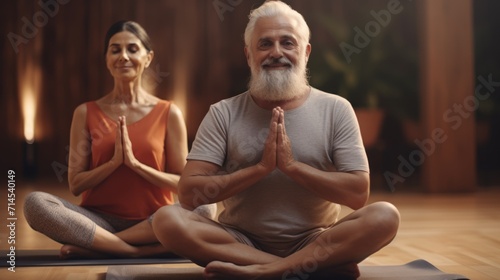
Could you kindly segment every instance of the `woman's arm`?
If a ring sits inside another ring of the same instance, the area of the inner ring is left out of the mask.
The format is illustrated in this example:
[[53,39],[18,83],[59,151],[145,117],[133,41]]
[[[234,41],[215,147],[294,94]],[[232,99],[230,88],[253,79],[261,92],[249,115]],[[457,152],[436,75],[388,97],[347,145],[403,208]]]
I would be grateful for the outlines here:
[[119,167],[123,161],[123,155],[120,129],[117,129],[115,148],[115,152],[113,158],[109,161],[92,170],[89,170],[91,155],[91,143],[89,136],[86,118],[87,110],[86,104],[82,104],[75,109],[73,116],[70,133],[70,147],[68,169],[69,190],[76,196],[80,195],[83,192],[94,187],[100,183]]
[[166,166],[165,168],[166,172],[162,172],[142,163],[135,158],[132,151],[132,144],[129,138],[125,119],[123,118],[121,122],[121,128],[123,132],[123,136],[125,164],[146,180],[154,185],[170,189],[172,191],[177,193],[177,185],[179,181],[181,173],[186,163],[186,159],[188,152],[186,127],[182,113],[176,105],[172,104],[170,106],[167,129],[165,140]]

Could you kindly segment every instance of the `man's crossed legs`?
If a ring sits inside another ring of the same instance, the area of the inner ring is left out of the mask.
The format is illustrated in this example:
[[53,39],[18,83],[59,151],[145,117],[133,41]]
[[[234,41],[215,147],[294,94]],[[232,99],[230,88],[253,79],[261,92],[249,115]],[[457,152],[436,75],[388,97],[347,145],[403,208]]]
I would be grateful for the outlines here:
[[355,279],[360,276],[357,264],[389,243],[395,237],[399,224],[400,219],[398,210],[391,204],[386,202],[377,202],[366,206],[351,213],[323,232],[315,239],[303,248],[284,258],[267,253],[239,242],[218,223],[177,206],[167,206],[160,209],[154,216],[153,229],[159,240],[167,250],[187,258],[200,265],[205,267],[204,274],[207,279],[338,279]]

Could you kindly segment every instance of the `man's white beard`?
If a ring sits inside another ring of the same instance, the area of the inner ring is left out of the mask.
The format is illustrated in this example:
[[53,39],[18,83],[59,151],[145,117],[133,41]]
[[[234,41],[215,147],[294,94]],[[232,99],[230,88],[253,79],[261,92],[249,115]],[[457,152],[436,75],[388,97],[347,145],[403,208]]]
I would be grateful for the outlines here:
[[[295,66],[286,58],[282,57],[281,59],[277,60],[268,59],[261,64],[259,69],[254,69],[257,67],[251,67],[252,75],[249,84],[249,89],[252,95],[259,99],[270,101],[283,101],[292,100],[302,95],[307,87],[308,86],[306,66],[305,61],[299,63]],[[269,70],[265,69],[263,66],[272,63],[285,63],[293,66],[287,69]]]

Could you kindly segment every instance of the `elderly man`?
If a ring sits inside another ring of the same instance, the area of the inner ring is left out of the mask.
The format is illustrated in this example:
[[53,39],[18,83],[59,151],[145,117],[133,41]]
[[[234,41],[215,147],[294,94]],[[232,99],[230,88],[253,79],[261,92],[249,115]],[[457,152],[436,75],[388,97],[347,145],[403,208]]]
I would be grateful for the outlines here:
[[[164,207],[155,214],[153,224],[155,234],[166,248],[205,267],[205,276],[210,279],[354,279],[359,276],[358,263],[390,242],[396,234],[399,223],[399,213],[393,205],[382,201],[365,206],[369,195],[369,167],[355,115],[349,102],[337,95],[325,93],[308,85],[306,65],[311,51],[309,28],[301,15],[283,2],[269,1],[251,12],[245,35],[245,52],[251,71],[251,79],[247,92],[212,105],[200,126],[181,179],[179,197],[182,207]],[[225,207],[217,222],[202,217],[190,211],[200,205],[221,201]],[[356,210],[339,221],[340,203]]]

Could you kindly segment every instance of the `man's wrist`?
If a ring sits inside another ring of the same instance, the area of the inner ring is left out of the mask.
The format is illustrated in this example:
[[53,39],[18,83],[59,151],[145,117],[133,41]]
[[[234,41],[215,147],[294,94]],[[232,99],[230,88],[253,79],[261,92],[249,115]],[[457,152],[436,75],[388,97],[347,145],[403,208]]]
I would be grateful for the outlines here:
[[300,162],[294,160],[288,163],[281,168],[280,169],[284,174],[290,177],[291,174],[296,174],[299,169]]
[[263,177],[264,177],[272,172],[275,169],[272,169],[266,166],[260,162],[259,163],[255,165],[256,172],[256,176]]

